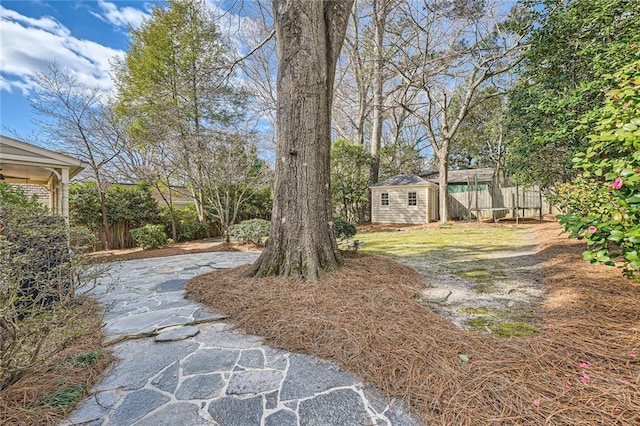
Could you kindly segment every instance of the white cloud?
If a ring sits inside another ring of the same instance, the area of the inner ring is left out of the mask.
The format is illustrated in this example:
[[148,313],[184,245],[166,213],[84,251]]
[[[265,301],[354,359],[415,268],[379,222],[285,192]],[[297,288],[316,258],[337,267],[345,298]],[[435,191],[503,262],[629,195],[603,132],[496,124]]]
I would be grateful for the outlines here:
[[123,51],[107,47],[93,41],[77,38],[72,35],[70,30],[52,17],[33,18],[24,16],[0,5],[0,38],[2,42],[2,50],[0,58],[1,90],[13,91],[17,90],[27,93],[33,88],[35,71],[43,70],[51,62],[56,62],[61,66],[69,69],[76,73],[81,82],[109,90],[113,85],[110,75],[110,61],[115,57],[124,55]]
[[138,28],[142,23],[144,19],[149,18],[149,15],[142,10],[130,7],[125,7],[119,8],[116,4],[102,0],[98,0],[98,5],[102,13],[98,13],[90,12],[96,17],[117,27],[130,28],[128,27]]

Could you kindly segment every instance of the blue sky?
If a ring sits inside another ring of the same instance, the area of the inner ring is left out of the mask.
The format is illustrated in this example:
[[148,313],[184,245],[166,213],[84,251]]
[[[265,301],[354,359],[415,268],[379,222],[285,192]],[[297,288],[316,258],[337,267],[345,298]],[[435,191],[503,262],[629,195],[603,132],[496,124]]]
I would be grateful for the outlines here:
[[[91,86],[98,86],[109,92],[113,87],[110,62],[116,57],[123,57],[129,45],[128,28],[137,28],[149,16],[154,5],[163,4],[164,0],[48,0],[0,0],[0,133],[55,150],[55,143],[40,139],[37,128],[32,122],[34,116],[28,100],[29,94],[35,86],[34,72],[41,70],[54,61],[63,68],[69,69],[77,75],[80,81]],[[251,48],[261,40],[258,28],[247,15],[256,12],[254,2],[239,3],[234,0],[206,0],[207,6],[219,19],[218,24],[222,33],[234,41],[235,47],[239,52],[248,51],[245,41]]]
[[53,61],[74,71],[83,82],[101,87],[108,91],[112,86],[109,61],[115,56],[122,56],[128,47],[128,26],[137,27],[148,14],[153,4],[147,1],[109,1],[105,0],[89,1],[45,1],[35,0],[9,1],[1,0],[0,8],[0,133],[11,136],[13,131],[26,140],[35,142],[37,130],[31,122],[32,114],[27,97],[34,85],[33,73]]

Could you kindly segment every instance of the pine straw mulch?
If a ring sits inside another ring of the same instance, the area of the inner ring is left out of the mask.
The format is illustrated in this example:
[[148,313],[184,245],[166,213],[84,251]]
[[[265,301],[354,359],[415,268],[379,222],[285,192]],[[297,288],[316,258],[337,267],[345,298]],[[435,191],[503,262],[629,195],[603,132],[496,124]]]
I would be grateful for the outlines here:
[[[0,425],[22,425],[26,426],[43,425],[58,425],[82,398],[63,409],[49,405],[45,401],[59,390],[68,387],[83,388],[87,392],[101,379],[114,359],[113,355],[105,349],[95,364],[80,368],[72,366],[72,358],[101,349],[104,335],[99,307],[96,302],[81,295],[77,309],[73,313],[75,326],[81,325],[82,333],[70,342],[69,346],[36,366],[17,382],[0,392]],[[46,346],[42,351],[47,352]]]
[[[497,424],[640,425],[640,285],[618,276],[618,271],[591,266],[580,259],[581,246],[558,235],[559,227],[554,223],[537,229],[542,239],[538,256],[544,280],[545,302],[537,308],[538,322],[544,331],[535,337],[505,339],[461,330],[416,301],[415,295],[421,290],[421,279],[416,272],[387,258],[361,254],[348,254],[345,267],[337,272],[327,274],[313,287],[300,280],[278,278],[248,279],[238,276],[246,267],[214,272],[191,280],[187,288],[191,297],[229,315],[236,325],[247,333],[263,336],[268,344],[291,351],[303,352],[333,361],[391,395],[403,398],[427,424],[460,425]],[[466,363],[458,355],[468,355]]]

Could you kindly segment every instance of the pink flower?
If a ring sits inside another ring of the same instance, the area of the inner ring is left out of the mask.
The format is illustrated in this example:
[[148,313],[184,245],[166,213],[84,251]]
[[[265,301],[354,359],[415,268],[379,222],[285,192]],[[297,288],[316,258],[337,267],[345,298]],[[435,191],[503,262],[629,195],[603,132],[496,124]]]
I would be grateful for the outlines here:
[[631,358],[636,358],[636,353],[632,353],[634,352],[630,353],[627,355]]
[[618,177],[613,182],[611,186],[611,188],[617,190],[621,189],[623,185],[623,181],[622,178]]
[[540,400],[537,399],[533,401],[533,405],[537,407],[541,406],[540,405]]
[[592,365],[587,361],[581,360],[581,362],[579,364],[580,368],[584,368],[585,369],[590,367]]
[[615,414],[616,413],[620,413],[621,411],[621,409],[617,407],[614,409]]
[[582,372],[582,376],[580,380],[580,382],[584,384],[591,379],[589,375],[584,372]]
[[588,228],[588,232],[591,234],[593,234],[597,231],[597,227],[595,226],[589,226]]

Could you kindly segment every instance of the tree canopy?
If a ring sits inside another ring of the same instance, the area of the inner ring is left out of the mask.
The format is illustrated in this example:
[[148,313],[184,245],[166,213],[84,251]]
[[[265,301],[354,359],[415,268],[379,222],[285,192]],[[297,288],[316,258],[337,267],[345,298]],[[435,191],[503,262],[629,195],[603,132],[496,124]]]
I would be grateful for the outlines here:
[[523,4],[537,19],[537,24],[528,36],[529,48],[517,71],[519,80],[510,94],[509,127],[513,138],[508,156],[508,169],[521,183],[539,183],[544,186],[551,186],[557,182],[566,181],[576,174],[570,168],[570,161],[574,153],[586,147],[583,143],[588,130],[579,125],[580,118],[589,111],[599,108],[601,96],[607,88],[607,81],[604,76],[615,72],[628,63],[628,57],[630,46],[640,27],[640,4],[635,0],[601,0],[579,1],[549,0],[524,0]]

